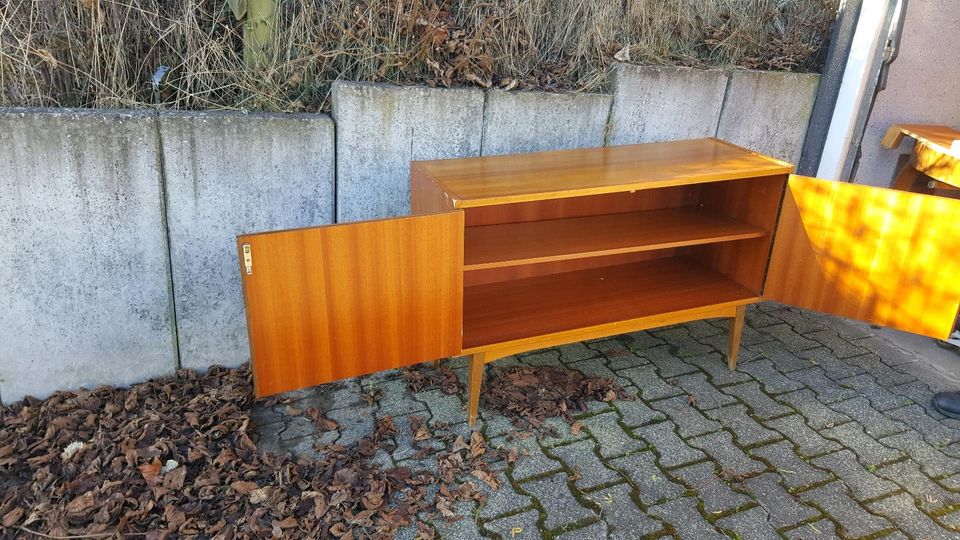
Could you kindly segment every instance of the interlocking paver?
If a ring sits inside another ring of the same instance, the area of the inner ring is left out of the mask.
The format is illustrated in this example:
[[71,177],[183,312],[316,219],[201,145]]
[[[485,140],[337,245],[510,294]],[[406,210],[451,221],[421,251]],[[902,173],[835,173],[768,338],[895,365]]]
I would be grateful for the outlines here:
[[598,356],[598,350],[596,350],[592,347],[590,347],[583,343],[574,343],[561,346],[556,349],[559,353],[559,359],[564,363],[577,361]]
[[648,349],[640,352],[656,369],[660,377],[664,378],[668,378],[690,373],[700,373],[697,368],[685,362],[673,353],[670,346],[666,345]]
[[785,537],[790,540],[824,540],[837,538],[836,529],[835,525],[829,521],[824,519],[819,521],[802,525],[790,530],[785,533]]
[[802,414],[811,428],[819,430],[833,427],[851,420],[847,415],[838,412],[828,407],[817,400],[815,395],[811,390],[805,389],[779,395],[776,399],[792,407]]
[[924,510],[933,511],[948,506],[960,504],[960,494],[945,489],[921,472],[919,464],[910,459],[888,465],[878,469],[877,474],[900,485],[917,500],[919,504]]
[[772,341],[751,345],[749,348],[759,353],[762,357],[770,360],[778,371],[785,373],[813,367],[813,364],[809,360],[803,359],[787,349],[780,341]]
[[680,395],[682,394],[682,390],[664,381],[656,372],[654,366],[647,364],[626,369],[619,372],[619,374],[631,380],[640,390],[640,396],[645,400],[655,400]]
[[762,463],[752,459],[733,443],[731,434],[724,431],[693,438],[688,441],[692,446],[699,448],[716,460],[721,468],[732,473],[740,474],[755,473],[765,470],[766,466]]
[[745,320],[746,324],[754,328],[759,328],[779,324],[785,322],[783,319],[773,316],[762,310],[758,309],[756,305],[751,305],[747,307],[745,314]]
[[927,384],[921,381],[914,381],[914,382],[898,385],[890,388],[891,391],[902,398],[901,402],[901,406],[907,406],[912,404],[916,404],[924,408],[928,414],[937,419],[944,419],[946,417],[934,409],[931,403],[934,393]]
[[858,538],[878,533],[893,526],[888,521],[865,510],[849,496],[842,483],[835,482],[807,491],[800,495],[801,499],[812,502],[821,508],[836,520],[839,525],[839,532],[842,536]]
[[585,419],[583,423],[599,444],[598,450],[601,457],[607,457],[621,455],[633,451],[645,449],[644,443],[629,436],[619,423],[619,416],[612,412],[593,416]]
[[865,397],[870,401],[872,406],[878,410],[885,411],[896,408],[902,407],[904,404],[902,397],[897,395],[878,384],[874,378],[868,374],[864,374],[843,379],[839,382],[845,387],[854,389],[861,395]]
[[836,380],[853,376],[865,373],[863,368],[852,361],[849,362],[835,356],[831,350],[825,347],[818,347],[813,349],[798,352],[797,356],[810,360],[811,363],[821,368],[829,378]]
[[668,329],[651,331],[653,334],[665,340],[674,350],[677,356],[682,357],[687,357],[701,355],[709,353],[712,349],[708,346],[701,343],[694,338],[685,326],[677,326]]
[[604,521],[599,521],[585,527],[565,532],[557,536],[555,536],[556,540],[593,540],[606,537],[608,530],[608,526]]
[[[560,356],[560,352],[556,349],[544,349],[527,354],[519,355],[518,360],[523,364],[533,367],[540,367],[551,366],[556,367],[561,365]],[[574,344],[579,345],[592,354],[584,358],[590,358],[597,355],[597,353],[586,348],[582,343]],[[578,361],[583,358],[577,358]]]
[[822,318],[805,316],[809,313],[789,306],[782,306],[782,308],[768,312],[770,316],[778,319],[790,325],[793,330],[801,334],[816,332],[827,329],[828,327]]
[[614,380],[619,384],[624,385],[630,385],[631,381],[625,377],[619,375],[613,371],[606,365],[604,357],[597,357],[583,360],[568,364],[569,369],[574,369],[580,372],[587,377],[596,377]]
[[802,457],[811,457],[835,451],[841,449],[841,445],[835,441],[826,439],[808,426],[801,415],[791,415],[763,422],[768,427],[778,431],[796,445],[797,449]]
[[665,413],[678,427],[679,435],[684,438],[697,436],[722,429],[720,424],[707,418],[691,405],[687,397],[678,396],[651,403],[651,407]]
[[[664,414],[651,408],[639,398],[632,400],[618,400],[613,403],[614,408],[620,412],[622,423],[628,427],[635,427],[666,419]],[[639,392],[633,387],[626,387],[627,392],[636,396]]]
[[789,527],[816,517],[819,513],[816,509],[802,503],[793,495],[788,492],[779,482],[779,475],[772,473],[766,473],[745,480],[744,485],[762,507],[769,513],[770,523],[776,528]]
[[749,455],[766,460],[780,475],[785,486],[792,490],[822,483],[832,478],[830,474],[822,470],[812,467],[797,455],[793,448],[792,443],[784,441],[748,450]]
[[751,503],[752,499],[746,495],[733,490],[721,476],[713,462],[702,462],[673,470],[669,473],[680,481],[695,495],[702,501],[704,512],[711,514],[733,510]]
[[960,430],[947,425],[926,413],[925,409],[917,405],[913,405],[886,412],[888,416],[896,419],[908,425],[913,429],[921,433],[926,441],[934,446],[941,447],[960,440]]
[[547,529],[555,529],[587,519],[596,515],[594,511],[581,505],[571,491],[567,484],[568,478],[567,473],[559,473],[552,476],[537,480],[532,480],[521,484],[521,488],[527,491],[538,500],[546,514],[544,525]]
[[816,393],[820,401],[827,404],[851,398],[857,396],[857,391],[851,388],[844,387],[827,377],[823,369],[815,366],[811,368],[790,372],[787,376],[804,384]]
[[[372,432],[375,421],[372,408],[368,407],[360,407],[358,408],[346,408],[329,411],[326,416],[338,423],[340,436],[336,441],[338,445],[349,446],[355,443]],[[315,428],[308,419],[307,422],[310,426],[311,431]]]
[[788,350],[795,353],[801,351],[806,350],[820,346],[820,343],[806,338],[798,333],[788,324],[781,324],[762,328],[761,332],[769,335],[784,346]]
[[645,440],[654,447],[659,457],[659,465],[667,468],[679,466],[700,460],[706,457],[702,452],[691,447],[675,433],[676,425],[669,421],[649,425],[634,429],[634,433]]
[[493,518],[528,507],[532,504],[532,498],[517,491],[510,482],[504,470],[493,474],[500,486],[495,489],[483,482],[475,482],[479,490],[488,496],[480,509],[480,517],[485,520]]
[[754,382],[748,382],[746,383],[724,387],[723,392],[736,397],[747,405],[756,417],[762,419],[767,419],[792,413],[793,411],[788,407],[774,400],[761,391],[758,383]]
[[854,453],[848,449],[838,452],[819,457],[811,461],[813,465],[829,470],[844,482],[848,487],[853,498],[861,502],[893,493],[899,489],[895,483],[880,478],[858,462]]
[[921,538],[925,540],[948,539],[956,539],[956,534],[943,528],[922,512],[916,507],[912,498],[905,494],[899,494],[873,503],[868,506],[870,510],[886,517],[895,523],[902,530],[914,538]]
[[610,466],[614,467],[630,480],[637,492],[640,501],[647,506],[655,504],[681,496],[684,490],[682,486],[671,481],[656,465],[656,458],[652,452],[644,452],[618,458],[609,462]]
[[397,417],[419,412],[423,413],[428,410],[427,405],[420,401],[412,398],[412,394],[407,390],[405,382],[401,379],[395,379],[386,381],[376,386],[381,392],[379,400],[377,413],[379,417],[386,415]]
[[538,526],[539,514],[536,510],[535,509],[484,523],[483,528],[497,535],[502,539],[519,540],[533,540],[543,538]]
[[710,409],[734,403],[737,401],[729,395],[725,394],[712,385],[704,373],[696,373],[684,375],[673,378],[670,382],[682,388],[687,394],[693,398],[693,405],[699,409],[703,410]]
[[751,380],[750,376],[743,372],[738,370],[730,370],[727,365],[725,357],[717,353],[713,352],[708,354],[685,358],[684,361],[696,366],[708,374],[713,384],[720,386],[748,381]]
[[477,504],[472,501],[462,501],[455,504],[454,508],[457,513],[467,517],[454,521],[436,520],[432,523],[436,529],[440,538],[480,538],[481,534],[477,520],[472,518],[473,510]]
[[679,537],[684,539],[709,540],[715,539],[720,540],[726,540],[727,537],[715,529],[697,510],[697,500],[693,498],[680,498],[649,508],[648,513],[669,523],[677,533]]
[[832,357],[841,359],[854,357],[868,353],[867,350],[841,337],[837,331],[830,329],[826,329],[814,332],[804,333],[804,337],[817,341],[827,347],[832,354]]
[[892,418],[887,414],[880,412],[873,408],[868,399],[861,397],[851,399],[831,404],[830,407],[848,416],[858,422],[871,437],[877,438],[899,433],[908,429],[907,425]]
[[603,464],[594,452],[595,443],[591,440],[586,440],[567,445],[554,447],[546,452],[558,458],[571,470],[575,470],[580,473],[580,478],[574,482],[578,488],[588,490],[594,487],[621,479],[620,475]]
[[665,344],[665,341],[649,332],[644,330],[618,336],[627,344],[630,349],[644,351],[656,346]]
[[901,458],[904,454],[899,450],[888,447],[878,442],[864,432],[863,428],[855,423],[848,423],[833,428],[822,430],[823,435],[841,442],[847,448],[852,449],[860,462],[868,466],[875,466]]
[[422,391],[415,394],[415,398],[426,404],[430,411],[430,422],[433,423],[439,422],[450,423],[462,422],[464,418],[464,408],[460,396],[456,395],[447,394],[438,389],[434,390]]
[[640,509],[632,500],[632,487],[628,484],[620,484],[590,493],[588,498],[601,508],[601,518],[610,526],[610,540],[626,540],[653,534],[663,530],[663,523],[653,519]]
[[924,441],[921,435],[915,431],[911,430],[878,440],[885,445],[897,449],[907,454],[919,463],[924,473],[936,478],[960,472],[960,460],[948,456],[936,448]]
[[502,437],[490,441],[491,446],[498,448],[511,448],[517,451],[517,459],[511,470],[512,477],[518,482],[534,476],[550,472],[558,469],[562,466],[559,461],[549,458],[544,452],[534,437],[523,439],[506,440],[506,438]]
[[915,381],[916,377],[899,369],[892,367],[885,362],[876,353],[872,352],[848,360],[848,362],[855,363],[872,376],[880,384],[885,387],[889,387],[897,385],[909,383]]
[[758,358],[750,361],[738,364],[738,370],[747,373],[760,382],[764,391],[769,394],[776,394],[798,390],[804,388],[803,384],[787,377],[777,369],[772,361],[766,358]]
[[782,434],[764,427],[748,415],[746,406],[736,404],[706,411],[707,416],[719,422],[723,427],[732,432],[738,445],[742,447],[754,446],[783,438]]
[[715,523],[720,529],[729,531],[735,535],[734,538],[748,538],[752,540],[775,539],[780,539],[781,537],[771,525],[769,521],[767,512],[760,507],[756,507],[722,518]]

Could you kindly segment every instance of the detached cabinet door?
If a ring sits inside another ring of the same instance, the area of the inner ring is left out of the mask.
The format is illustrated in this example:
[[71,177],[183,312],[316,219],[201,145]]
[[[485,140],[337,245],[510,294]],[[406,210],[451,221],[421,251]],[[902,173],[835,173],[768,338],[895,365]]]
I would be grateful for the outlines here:
[[765,298],[809,309],[943,339],[951,333],[960,301],[960,201],[899,191],[792,175],[785,194],[764,292]]
[[252,359],[255,393],[259,397],[458,354],[461,349],[462,319],[463,212],[462,211],[239,236],[238,240]]

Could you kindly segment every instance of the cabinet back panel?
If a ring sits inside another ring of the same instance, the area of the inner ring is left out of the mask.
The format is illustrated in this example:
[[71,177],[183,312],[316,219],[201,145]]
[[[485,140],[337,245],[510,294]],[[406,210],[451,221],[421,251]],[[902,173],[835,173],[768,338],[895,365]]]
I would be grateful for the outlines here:
[[467,286],[499,282],[586,269],[610,266],[675,256],[687,252],[688,248],[672,248],[666,249],[570,260],[542,263],[538,263],[464,272],[464,285]]
[[701,185],[689,185],[639,191],[545,200],[469,208],[465,209],[465,226],[474,226],[522,222],[606,214],[620,213],[697,205],[700,199]]

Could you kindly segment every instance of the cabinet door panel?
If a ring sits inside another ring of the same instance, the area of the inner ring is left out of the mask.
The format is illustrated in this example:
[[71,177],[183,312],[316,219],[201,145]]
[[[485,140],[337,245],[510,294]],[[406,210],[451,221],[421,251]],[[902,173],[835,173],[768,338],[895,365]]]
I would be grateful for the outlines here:
[[461,349],[462,317],[463,211],[246,235],[238,237],[255,388],[258,397],[458,354]]
[[785,194],[764,292],[765,298],[805,308],[869,322],[933,337],[946,338],[952,330],[960,300],[960,201],[874,187],[796,176],[791,176]]

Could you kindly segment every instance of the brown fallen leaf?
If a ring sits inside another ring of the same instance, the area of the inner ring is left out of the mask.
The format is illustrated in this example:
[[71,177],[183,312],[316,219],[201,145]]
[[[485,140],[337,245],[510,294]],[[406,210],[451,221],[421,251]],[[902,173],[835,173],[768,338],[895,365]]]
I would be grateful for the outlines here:
[[141,465],[139,467],[141,474],[147,485],[152,487],[156,485],[159,473],[162,467],[159,459],[155,458],[152,462]]
[[231,483],[230,485],[232,489],[243,495],[246,495],[259,488],[258,484],[254,482],[246,481],[242,481],[238,480]]

